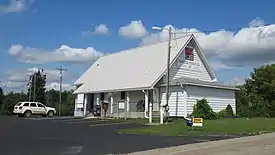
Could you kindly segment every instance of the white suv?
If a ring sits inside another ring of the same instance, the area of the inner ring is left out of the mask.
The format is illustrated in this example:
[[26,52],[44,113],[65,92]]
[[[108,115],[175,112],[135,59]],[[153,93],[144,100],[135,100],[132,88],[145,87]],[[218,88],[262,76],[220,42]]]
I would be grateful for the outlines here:
[[40,115],[52,117],[56,114],[56,112],[55,108],[49,107],[46,106],[41,103],[37,102],[18,102],[14,107],[13,113],[16,115],[27,117],[30,117],[32,115]]

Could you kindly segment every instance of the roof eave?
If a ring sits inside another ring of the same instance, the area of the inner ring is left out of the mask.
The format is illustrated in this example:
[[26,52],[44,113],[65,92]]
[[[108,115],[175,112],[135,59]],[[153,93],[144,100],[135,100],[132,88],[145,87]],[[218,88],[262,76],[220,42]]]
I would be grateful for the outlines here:
[[97,91],[96,90],[94,91],[85,91],[77,92],[77,90],[72,93],[75,94],[82,94],[95,93],[99,93],[114,92],[129,91],[145,90],[152,89],[149,85],[148,87],[144,87],[132,88],[118,89],[101,90]]
[[218,86],[208,85],[200,84],[190,83],[186,83],[186,85],[200,86],[204,87],[208,87],[220,89],[236,90],[239,90],[239,88],[227,86]]
[[[170,86],[174,86],[187,85],[196,86],[207,87],[221,89],[236,90],[241,90],[239,88],[235,87],[223,86],[219,86],[207,85],[201,84],[191,83],[187,83],[177,82],[179,83],[168,85]],[[161,87],[165,87],[166,86],[165,82],[164,84],[160,85]]]

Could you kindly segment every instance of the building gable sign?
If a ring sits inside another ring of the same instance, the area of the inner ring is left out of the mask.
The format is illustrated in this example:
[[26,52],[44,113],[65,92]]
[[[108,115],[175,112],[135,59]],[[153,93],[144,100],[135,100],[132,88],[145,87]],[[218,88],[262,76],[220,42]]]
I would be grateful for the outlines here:
[[179,57],[178,61],[177,59],[178,68],[181,68],[186,70],[190,70],[198,72],[201,72],[201,64],[198,62],[194,60],[194,52],[195,52],[194,48],[190,47],[186,47],[184,52],[184,56],[183,57]]

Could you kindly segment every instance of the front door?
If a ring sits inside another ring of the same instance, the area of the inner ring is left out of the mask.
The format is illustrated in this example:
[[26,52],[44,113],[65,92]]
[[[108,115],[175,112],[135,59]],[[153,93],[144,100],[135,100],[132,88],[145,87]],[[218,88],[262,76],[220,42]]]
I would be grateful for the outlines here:
[[46,110],[45,106],[40,103],[37,103],[37,113],[42,114],[42,115],[46,114],[47,111]]

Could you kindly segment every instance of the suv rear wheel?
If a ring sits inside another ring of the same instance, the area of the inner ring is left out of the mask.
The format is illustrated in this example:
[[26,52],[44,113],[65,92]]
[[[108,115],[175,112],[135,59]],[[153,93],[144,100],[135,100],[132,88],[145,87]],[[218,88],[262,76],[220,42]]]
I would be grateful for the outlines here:
[[31,111],[28,110],[24,112],[24,117],[28,117],[27,118],[31,117],[32,114]]

